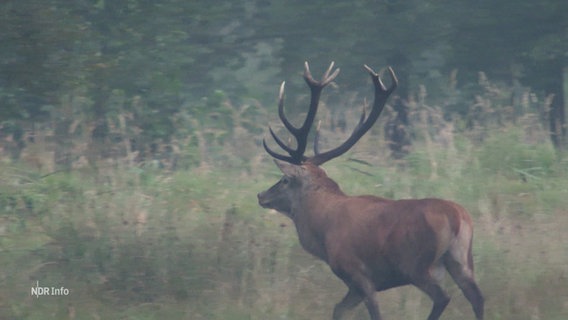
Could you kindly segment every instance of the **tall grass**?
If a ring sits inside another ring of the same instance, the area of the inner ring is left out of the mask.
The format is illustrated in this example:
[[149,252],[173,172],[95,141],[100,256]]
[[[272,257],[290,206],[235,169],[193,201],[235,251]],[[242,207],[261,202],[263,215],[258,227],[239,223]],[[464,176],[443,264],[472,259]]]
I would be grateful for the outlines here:
[[[121,163],[49,174],[22,164],[0,163],[0,315],[1,319],[291,319],[329,319],[333,306],[346,290],[322,262],[317,261],[300,248],[293,223],[278,213],[260,208],[255,195],[275,182],[280,173],[267,157],[261,157],[258,139],[242,139],[246,132],[235,129],[240,134],[238,148],[233,143],[208,149],[208,158],[199,164],[172,172],[149,165],[139,166]],[[438,197],[461,202],[472,214],[475,225],[474,252],[476,274],[487,301],[487,319],[565,319],[568,314],[567,296],[568,234],[564,231],[568,222],[568,163],[556,154],[546,139],[545,130],[527,117],[483,127],[483,135],[454,129],[455,122],[440,121],[439,108],[415,105],[415,140],[412,151],[403,162],[389,160],[381,132],[374,130],[348,154],[324,166],[348,194],[375,194],[393,198]],[[431,304],[427,297],[412,287],[391,290],[377,295],[386,319],[425,319]],[[474,318],[469,306],[453,282],[447,280],[446,287],[454,298],[443,319]],[[40,286],[67,287],[71,293],[66,296],[31,296],[30,290],[38,281]],[[368,317],[361,306],[351,314],[351,319]],[[342,133],[325,132],[331,142],[341,138]],[[235,147],[240,150],[230,168],[225,163],[234,158]]]
[[[276,213],[264,210],[256,205],[255,194],[277,180],[276,168],[266,159],[252,172],[214,167],[207,171],[191,170],[168,173],[151,169],[109,169],[104,183],[87,172],[59,173],[43,177],[11,166],[2,166],[2,259],[0,315],[8,319],[88,319],[99,318],[156,319],[161,317],[195,319],[297,319],[328,318],[333,304],[340,298],[344,289],[324,264],[304,253],[297,243],[295,231],[290,221]],[[564,230],[568,217],[568,181],[564,162],[556,160],[549,146],[530,146],[522,143],[522,131],[512,127],[496,132],[481,146],[455,146],[459,151],[439,147],[428,151],[418,144],[404,167],[380,158],[380,166],[339,159],[325,166],[328,173],[340,183],[345,191],[352,194],[369,193],[399,198],[434,196],[456,200],[468,207],[475,220],[475,256],[477,276],[487,299],[487,314],[490,319],[563,319],[568,311],[564,297],[568,296],[565,267],[568,262],[568,238]],[[387,318],[423,319],[431,302],[414,288],[401,288],[378,294]],[[454,299],[447,312],[448,319],[472,316],[468,305],[453,283],[446,284]],[[30,297],[30,289],[38,280],[41,285],[69,287],[71,295],[63,297]],[[369,140],[352,153],[364,155],[373,143]],[[431,176],[433,159],[438,164],[436,177]],[[352,315],[366,316],[363,307]]]

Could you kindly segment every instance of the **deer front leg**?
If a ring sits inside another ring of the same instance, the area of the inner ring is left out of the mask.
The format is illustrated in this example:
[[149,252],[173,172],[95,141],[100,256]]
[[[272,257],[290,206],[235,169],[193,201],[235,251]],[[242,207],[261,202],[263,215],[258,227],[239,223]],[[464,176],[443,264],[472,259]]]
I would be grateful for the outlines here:
[[374,293],[375,293],[374,289],[367,294],[366,293],[365,304],[366,306],[370,316],[371,320],[381,320],[378,303],[376,301],[374,297]]
[[358,271],[352,272],[346,272],[342,270],[335,269],[334,271],[346,284],[349,288],[349,290],[345,297],[335,306],[333,314],[333,320],[340,320],[345,312],[352,309],[357,306],[363,300],[370,316],[370,320],[381,320],[378,303],[376,301],[374,297],[376,291],[373,282],[362,273]]
[[338,303],[336,305],[333,312],[333,320],[341,320],[345,312],[350,310],[354,308],[358,305],[364,300],[364,296],[357,290],[350,288],[349,290],[342,300]]

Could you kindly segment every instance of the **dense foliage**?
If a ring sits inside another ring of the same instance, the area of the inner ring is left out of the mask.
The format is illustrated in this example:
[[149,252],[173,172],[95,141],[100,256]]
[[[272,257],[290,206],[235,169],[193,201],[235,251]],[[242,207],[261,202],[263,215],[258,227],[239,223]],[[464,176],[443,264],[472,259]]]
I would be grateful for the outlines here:
[[[253,99],[264,105],[272,105],[278,81],[289,80],[290,90],[299,89],[302,84],[298,75],[304,60],[310,60],[316,70],[334,59],[342,69],[339,92],[330,92],[332,105],[353,102],[351,92],[359,92],[367,80],[361,73],[361,64],[366,63],[376,66],[393,65],[402,79],[399,94],[404,98],[418,92],[422,83],[441,101],[447,98],[442,88],[448,81],[456,81],[456,89],[468,98],[476,93],[467,86],[479,71],[486,71],[490,77],[517,86],[531,87],[541,96],[552,94],[550,125],[556,147],[560,147],[566,131],[564,117],[563,84],[568,82],[561,73],[566,63],[568,21],[562,16],[568,5],[560,1],[502,1],[495,3],[488,1],[284,1],[262,0],[208,2],[172,0],[155,1],[133,0],[108,1],[100,0],[22,2],[8,0],[0,4],[0,41],[3,49],[0,53],[0,94],[2,133],[18,141],[20,149],[35,129],[47,126],[53,130],[61,151],[57,153],[58,163],[66,167],[78,156],[67,150],[75,143],[73,136],[81,135],[91,141],[88,147],[94,155],[100,153],[97,145],[109,143],[120,149],[128,139],[129,152],[137,151],[141,160],[154,157],[158,150],[179,136],[179,124],[187,127],[190,134],[195,134],[195,125],[175,123],[180,113],[188,113],[198,121],[216,116],[223,100],[215,97],[221,94],[238,104]],[[467,113],[467,105],[458,100],[446,113]]]

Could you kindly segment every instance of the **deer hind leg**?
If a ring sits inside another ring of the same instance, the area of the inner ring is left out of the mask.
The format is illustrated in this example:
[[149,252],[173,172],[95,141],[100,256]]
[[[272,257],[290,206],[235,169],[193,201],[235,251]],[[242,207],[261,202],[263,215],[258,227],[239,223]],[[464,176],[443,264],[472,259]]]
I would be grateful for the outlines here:
[[460,261],[449,252],[444,258],[444,264],[449,273],[470,303],[478,320],[482,320],[484,316],[484,299],[478,286],[474,279],[471,252],[468,253],[467,261]]
[[472,232],[471,228],[462,228],[455,239],[456,240],[445,254],[442,260],[447,270],[462,292],[471,304],[476,317],[479,320],[483,319],[484,315],[484,299],[480,290],[474,279],[474,269],[472,251]]

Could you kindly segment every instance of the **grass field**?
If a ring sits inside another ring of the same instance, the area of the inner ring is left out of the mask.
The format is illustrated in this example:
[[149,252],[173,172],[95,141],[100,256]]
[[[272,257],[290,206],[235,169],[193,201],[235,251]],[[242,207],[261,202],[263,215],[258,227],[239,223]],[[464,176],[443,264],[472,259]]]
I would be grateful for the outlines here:
[[[229,168],[220,164],[172,172],[146,167],[131,167],[118,164],[103,166],[96,172],[84,169],[47,175],[22,164],[1,164],[0,172],[0,319],[215,319],[230,320],[259,319],[329,319],[333,305],[346,293],[343,285],[324,264],[311,257],[300,248],[292,223],[280,214],[260,208],[256,202],[256,194],[274,183],[279,176],[277,169],[267,157]],[[479,144],[465,137],[453,137],[451,145],[416,141],[413,151],[402,164],[388,160],[384,146],[375,147],[377,137],[366,138],[349,154],[324,166],[348,194],[375,194],[393,198],[440,197],[460,202],[470,211],[475,223],[474,252],[477,279],[486,298],[486,319],[551,320],[568,319],[568,163],[560,158],[548,144],[527,142],[524,132],[512,126],[493,131]],[[412,286],[382,292],[377,295],[385,319],[425,319],[431,306],[429,299]],[[447,276],[446,287],[453,298],[442,319],[474,319],[471,308],[455,284]],[[69,289],[67,295],[32,296],[31,289],[37,286]],[[368,319],[363,306],[350,313],[350,319]],[[260,148],[252,144],[250,148],[260,153]]]

